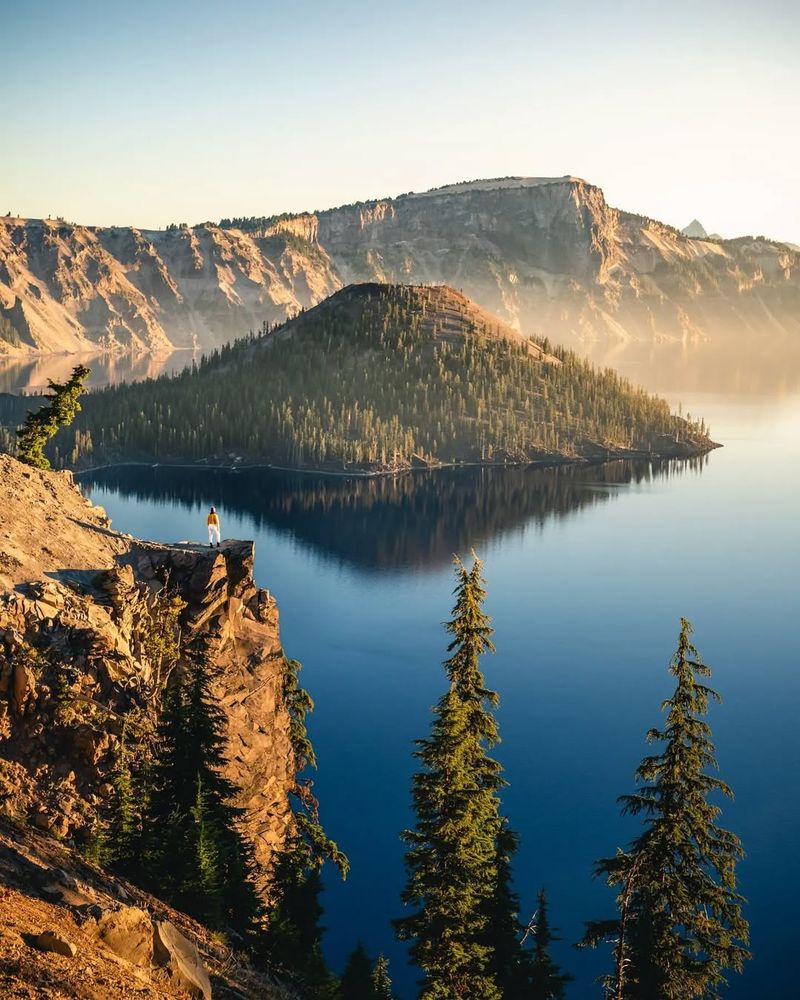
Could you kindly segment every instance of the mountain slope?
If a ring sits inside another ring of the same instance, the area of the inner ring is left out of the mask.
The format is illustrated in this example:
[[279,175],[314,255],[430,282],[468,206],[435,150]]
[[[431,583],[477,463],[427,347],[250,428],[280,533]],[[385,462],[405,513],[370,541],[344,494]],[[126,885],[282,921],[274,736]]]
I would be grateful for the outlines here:
[[[296,993],[266,974],[260,974],[203,925],[126,881],[90,863],[69,846],[21,824],[0,818],[0,995],[25,1000],[111,1000],[202,997],[203,975],[186,977],[187,968],[164,960],[146,939],[156,924],[167,921],[188,943],[188,954],[196,947],[198,964],[188,969],[196,974],[198,965],[210,978],[211,996],[229,996],[249,1000],[300,1000]],[[48,931],[75,948],[74,956],[37,947],[37,938]]]
[[509,178],[452,185],[434,191],[354,204],[317,213],[224,220],[219,226],[173,227],[165,231],[80,226],[53,220],[0,219],[0,352],[75,351],[102,347],[159,350],[168,345],[212,347],[314,304],[350,282],[450,283],[521,331],[563,340],[576,337],[675,338],[797,336],[800,332],[800,255],[795,248],[759,237],[728,240],[689,238],[672,227],[609,207],[600,188],[573,177],[556,178]]
[[596,372],[573,354],[530,341],[453,290],[441,287],[365,284],[348,287],[273,332],[222,350],[181,376],[116,387],[89,395],[76,424],[56,437],[56,461],[86,466],[121,461],[257,463],[332,471],[378,472],[455,462],[502,463],[608,457],[636,452],[677,455],[713,447],[703,429],[671,415],[667,404],[633,387],[610,371]]

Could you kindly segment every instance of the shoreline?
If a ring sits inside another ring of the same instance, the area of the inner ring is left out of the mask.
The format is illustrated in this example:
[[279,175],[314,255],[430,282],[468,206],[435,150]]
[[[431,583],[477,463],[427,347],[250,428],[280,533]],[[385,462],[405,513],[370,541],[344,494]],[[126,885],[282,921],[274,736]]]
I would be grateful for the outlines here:
[[688,459],[698,457],[724,446],[712,441],[709,446],[690,451],[658,452],[647,452],[634,449],[593,456],[554,456],[550,458],[524,461],[491,462],[487,461],[467,461],[445,462],[427,465],[410,465],[399,469],[353,470],[336,470],[317,468],[283,466],[270,463],[226,464],[189,463],[176,461],[172,462],[121,461],[102,464],[76,470],[68,470],[76,479],[93,473],[122,468],[158,468],[232,472],[253,471],[268,471],[322,477],[371,479],[397,476],[420,472],[434,472],[447,469],[474,468],[508,469],[515,468],[554,468],[562,466],[595,465],[616,461]]

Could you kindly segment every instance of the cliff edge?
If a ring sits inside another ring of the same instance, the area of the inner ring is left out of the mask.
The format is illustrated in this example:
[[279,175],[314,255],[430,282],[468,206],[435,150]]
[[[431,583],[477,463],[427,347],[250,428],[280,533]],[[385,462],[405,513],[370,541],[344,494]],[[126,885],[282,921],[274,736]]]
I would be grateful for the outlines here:
[[220,550],[188,544],[165,545],[143,542],[112,530],[105,512],[82,496],[68,473],[36,470],[0,455],[4,497],[0,510],[0,810],[69,843],[87,836],[112,789],[110,780],[124,727],[151,717],[173,665],[164,659],[164,636],[158,633],[159,611],[168,600],[180,599],[181,612],[174,628],[180,631],[180,646],[200,649],[218,669],[213,694],[227,717],[228,755],[227,775],[238,789],[236,804],[244,809],[243,830],[252,839],[258,861],[267,866],[275,849],[281,846],[292,818],[287,796],[294,783],[295,763],[289,736],[289,717],[283,702],[284,661],[276,602],[253,582],[253,543],[225,542]]

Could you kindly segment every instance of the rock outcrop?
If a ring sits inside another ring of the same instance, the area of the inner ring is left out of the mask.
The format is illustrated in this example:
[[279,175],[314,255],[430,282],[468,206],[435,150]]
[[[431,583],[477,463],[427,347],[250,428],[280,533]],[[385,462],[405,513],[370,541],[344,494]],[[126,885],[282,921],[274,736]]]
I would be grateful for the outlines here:
[[82,497],[68,474],[33,470],[0,455],[0,473],[6,489],[0,511],[0,809],[28,820],[37,828],[66,840],[84,835],[111,792],[110,779],[124,724],[147,718],[167,681],[161,642],[153,643],[153,629],[162,603],[178,597],[183,605],[178,623],[184,643],[201,647],[218,668],[213,694],[228,718],[228,776],[238,789],[237,804],[245,810],[243,822],[260,861],[268,863],[275,848],[281,845],[292,818],[287,797],[294,780],[294,759],[289,736],[290,721],[283,703],[283,658],[275,600],[253,583],[253,543],[232,541],[215,550],[187,543],[169,546],[141,542],[111,530],[105,513]]
[[574,177],[557,178],[509,178],[452,185],[436,190],[291,216],[234,220],[158,231],[82,226],[58,220],[0,219],[0,353],[108,350],[165,350],[169,345],[211,347],[315,304],[347,283],[367,281],[451,284],[526,334],[548,335],[554,342],[579,337],[703,339],[799,333],[800,255],[794,247],[759,237],[725,240],[709,238],[695,228],[687,235],[659,222],[609,207],[599,187]]
[[69,846],[22,825],[12,823],[0,816],[0,996],[39,1000],[113,1000],[228,996],[251,1000],[300,1000],[292,989],[251,966],[202,925],[149,894],[86,861]]

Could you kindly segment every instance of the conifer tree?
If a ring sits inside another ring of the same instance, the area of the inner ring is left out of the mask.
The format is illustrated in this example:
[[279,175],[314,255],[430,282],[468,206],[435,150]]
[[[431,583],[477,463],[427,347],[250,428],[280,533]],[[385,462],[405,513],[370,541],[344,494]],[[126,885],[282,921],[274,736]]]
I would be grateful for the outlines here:
[[290,718],[290,738],[295,760],[295,784],[291,794],[294,828],[274,863],[270,876],[270,902],[266,932],[260,945],[262,954],[269,964],[296,977],[309,997],[324,1000],[335,992],[338,982],[325,965],[321,945],[324,929],[320,923],[323,911],[319,898],[322,888],[320,869],[326,860],[331,861],[345,879],[350,862],[333,840],[327,836],[320,823],[318,802],[313,793],[311,780],[303,775],[307,768],[316,769],[316,758],[306,727],[305,719],[313,709],[313,701],[299,683],[300,663],[284,656],[283,699]]
[[340,989],[340,1000],[375,1000],[375,992],[373,978],[373,966],[362,943],[360,941],[349,957],[341,978]]
[[35,412],[29,412],[22,427],[17,431],[17,455],[21,462],[42,469],[50,469],[50,463],[44,454],[44,447],[60,428],[70,425],[80,410],[79,398],[85,391],[85,381],[91,373],[90,369],[80,364],[73,369],[70,379],[65,383],[57,383],[52,380],[47,380],[50,391],[47,402]]
[[146,819],[148,868],[167,899],[175,899],[192,877],[192,864],[184,842],[193,801],[187,799],[187,788],[192,794],[196,792],[196,775],[188,751],[185,695],[183,673],[177,668],[172,674],[164,697],[156,734],[156,750],[152,776],[152,784]]
[[372,979],[374,996],[374,1000],[394,1000],[391,980],[389,976],[389,962],[381,953],[376,961],[372,973]]
[[721,807],[708,801],[709,795],[733,796],[729,787],[712,772],[718,770],[710,728],[705,719],[710,701],[720,701],[718,694],[703,682],[711,673],[690,641],[692,626],[682,618],[678,645],[668,669],[676,680],[675,692],[663,705],[667,715],[665,729],[650,729],[647,741],[665,744],[661,753],[644,758],[635,775],[640,785],[633,794],[620,797],[624,814],[643,816],[644,830],[627,849],[597,862],[596,870],[618,889],[618,919],[589,923],[584,943],[593,945],[607,938],[615,942],[615,971],[607,980],[608,994],[618,1000],[686,1000],[718,998],[728,969],[740,972],[747,957],[748,926],[741,909],[743,899],[736,889],[736,863],[744,854],[738,837],[716,825]]
[[498,880],[497,843],[502,827],[498,793],[503,784],[499,765],[487,752],[499,739],[492,709],[499,703],[496,693],[486,688],[479,661],[483,652],[493,650],[490,620],[481,607],[485,596],[480,561],[476,558],[470,572],[456,560],[457,587],[453,617],[445,626],[452,636],[445,665],[450,685],[435,709],[430,738],[418,740],[415,755],[422,767],[413,780],[413,802],[416,815],[415,829],[404,831],[408,880],[401,899],[415,911],[394,922],[399,938],[411,941],[411,956],[423,972],[421,1000],[500,1000],[501,993],[491,969],[493,950],[488,929],[488,916]]
[[258,917],[259,905],[251,879],[253,865],[252,850],[238,830],[239,809],[232,805],[235,788],[222,772],[225,762],[224,713],[210,693],[214,672],[203,655],[193,655],[184,679],[176,669],[165,703],[159,733],[160,754],[153,774],[153,789],[148,817],[153,865],[173,900],[213,926],[230,927],[240,934],[250,934]]
[[518,846],[518,837],[505,824],[496,838],[496,882],[494,890],[488,900],[487,940],[492,950],[492,955],[489,967],[505,1000],[525,1000],[529,995],[528,989],[530,971],[527,953],[521,947],[522,926],[519,921],[519,900],[512,883],[512,860]]
[[116,753],[112,782],[113,794],[111,800],[108,826],[110,859],[132,876],[143,861],[145,848],[143,823],[148,807],[150,790],[149,771],[150,762],[147,742],[137,730],[142,723],[126,718]]
[[550,944],[559,939],[551,928],[549,923],[546,892],[542,887],[537,895],[537,910],[530,931],[533,942],[533,951],[529,961],[530,986],[527,996],[532,1000],[561,1000],[565,995],[565,987],[574,977],[562,972],[550,955]]

